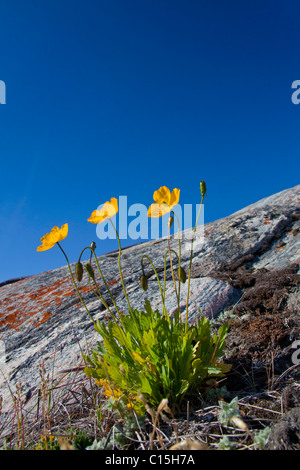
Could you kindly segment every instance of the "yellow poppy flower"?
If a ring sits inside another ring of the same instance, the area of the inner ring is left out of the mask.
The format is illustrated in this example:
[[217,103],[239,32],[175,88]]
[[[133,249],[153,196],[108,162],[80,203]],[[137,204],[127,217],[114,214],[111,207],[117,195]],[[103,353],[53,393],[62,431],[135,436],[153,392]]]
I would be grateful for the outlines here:
[[53,227],[50,233],[48,233],[41,238],[42,245],[38,246],[37,251],[45,251],[53,247],[56,243],[61,241],[66,238],[66,237],[68,233],[68,225],[67,223],[63,225],[62,226],[60,230],[57,226]]
[[180,190],[176,188],[173,189],[172,194],[170,191],[165,185],[158,190],[154,192],[153,197],[155,203],[151,204],[148,210],[148,217],[159,217],[171,211],[175,205],[179,203]]
[[108,381],[103,379],[97,379],[99,380],[95,380],[95,383],[100,386],[103,386],[104,388],[104,395],[109,398],[114,397],[112,398],[117,399],[121,397],[123,393],[117,387],[113,388],[110,386]]
[[115,215],[118,211],[118,202],[116,198],[112,197],[110,201],[105,202],[105,203],[101,209],[102,210],[97,210],[93,211],[88,221],[92,223],[100,223],[110,218]]

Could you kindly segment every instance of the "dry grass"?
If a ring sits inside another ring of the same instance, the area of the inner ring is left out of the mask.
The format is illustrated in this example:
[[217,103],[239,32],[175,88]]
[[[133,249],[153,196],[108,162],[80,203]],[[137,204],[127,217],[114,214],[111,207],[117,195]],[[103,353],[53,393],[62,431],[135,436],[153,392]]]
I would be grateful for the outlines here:
[[[226,361],[234,365],[225,380],[207,384],[195,395],[189,396],[175,418],[169,413],[166,402],[162,403],[159,410],[149,410],[142,421],[132,412],[128,411],[122,416],[111,407],[106,397],[92,379],[85,376],[82,367],[61,373],[53,366],[50,374],[40,364],[40,382],[31,396],[25,394],[20,383],[11,393],[11,409],[7,412],[1,411],[1,396],[0,401],[0,447],[9,449],[64,448],[83,449],[95,442],[99,444],[98,449],[143,450],[187,450],[192,448],[216,450],[221,448],[240,449],[258,449],[254,439],[258,432],[274,425],[290,410],[300,406],[300,365],[291,363],[291,343],[297,336],[299,329],[299,287],[291,292],[287,308],[273,316],[269,322],[269,316],[252,314],[245,320],[236,316],[232,319],[225,353]],[[221,410],[219,401],[222,397],[228,402],[238,397],[239,420],[224,423],[220,419]],[[276,331],[272,337],[271,333],[276,326]],[[299,449],[300,430],[297,445]]]
[[[41,378],[40,389],[25,402],[26,397],[22,396],[21,383],[17,388],[12,401],[12,407],[10,413],[3,413],[0,418],[0,445],[10,449],[35,449],[42,442],[46,443],[47,437],[56,443],[57,448],[84,448],[95,441],[99,442],[99,449],[142,450],[191,449],[192,444],[193,448],[217,450],[226,442],[233,449],[257,449],[253,437],[255,433],[277,422],[286,410],[285,388],[276,390],[266,390],[259,393],[249,393],[238,400],[241,421],[245,427],[238,422],[221,423],[220,418],[220,407],[219,402],[222,383],[216,384],[215,393],[212,388],[208,395],[203,391],[189,399],[175,418],[171,415],[166,402],[161,404],[160,409],[149,411],[143,422],[132,412],[123,417],[110,407],[100,388],[80,370],[65,373],[52,382],[41,364],[40,374]],[[278,382],[278,388],[282,381],[288,381],[295,393],[299,392],[300,383],[291,379],[289,382],[289,370]],[[232,395],[225,400],[230,402]]]

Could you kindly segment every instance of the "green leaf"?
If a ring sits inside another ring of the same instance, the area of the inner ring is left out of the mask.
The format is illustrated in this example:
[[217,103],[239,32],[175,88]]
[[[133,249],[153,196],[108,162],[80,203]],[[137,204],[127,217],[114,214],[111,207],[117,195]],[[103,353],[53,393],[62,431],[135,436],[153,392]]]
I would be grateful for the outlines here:
[[227,330],[226,326],[219,327],[218,335],[211,335],[211,324],[208,318],[201,317],[196,325],[189,326],[185,330],[185,323],[181,321],[179,315],[169,319],[161,315],[158,309],[153,312],[150,302],[145,300],[145,311],[132,310],[122,320],[123,327],[111,321],[97,324],[96,330],[102,337],[103,341],[97,343],[97,347],[90,355],[86,355],[86,374],[97,379],[105,379],[122,394],[118,401],[119,405],[124,399],[124,407],[128,402],[128,393],[137,401],[137,410],[145,410],[143,403],[139,400],[138,389],[145,396],[150,406],[157,408],[162,398],[168,397],[171,406],[182,401],[184,395],[209,375],[220,375],[229,370],[227,364],[217,364],[225,344]]
[[190,384],[189,383],[187,380],[182,380],[180,388],[177,394],[177,396],[184,395],[187,391],[189,387]]
[[221,370],[215,367],[208,367],[207,370],[208,374],[211,375],[221,375],[224,373]]

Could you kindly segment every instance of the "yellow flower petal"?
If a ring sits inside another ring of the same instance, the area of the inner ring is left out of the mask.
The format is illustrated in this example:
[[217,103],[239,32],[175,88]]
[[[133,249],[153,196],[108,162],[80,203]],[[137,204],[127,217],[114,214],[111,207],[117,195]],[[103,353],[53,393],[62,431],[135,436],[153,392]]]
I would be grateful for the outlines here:
[[154,201],[158,203],[159,204],[165,203],[169,205],[170,201],[170,191],[166,186],[162,186],[160,189],[154,192],[153,197]]
[[94,210],[91,215],[88,221],[92,223],[100,223],[110,218],[115,215],[118,211],[118,202],[116,198],[112,197],[110,202],[108,201],[106,202],[100,210]]
[[148,212],[148,217],[160,217],[169,212],[170,212],[171,209],[169,205],[164,203],[165,204],[160,204],[154,203],[149,207]]
[[41,240],[42,244],[46,245],[50,245],[55,244],[55,236],[54,234],[60,229],[57,227],[53,227],[50,233],[48,233],[41,238]]
[[61,241],[67,237],[68,233],[68,225],[67,223],[63,225],[62,226],[60,232],[60,236],[58,241]]
[[176,188],[173,189],[172,194],[167,186],[163,186],[153,193],[153,198],[155,202],[156,200],[156,204],[154,203],[149,207],[148,212],[148,217],[159,217],[171,211],[176,204],[178,204],[180,195],[180,190]]
[[180,195],[180,190],[176,188],[174,188],[171,194],[170,201],[170,205],[173,207],[178,204]]
[[56,244],[50,244],[48,245],[45,244],[38,246],[37,251],[45,251],[53,247]]
[[68,224],[63,224],[60,230],[57,226],[53,227],[50,233],[48,233],[41,238],[42,245],[38,246],[37,251],[45,251],[53,247],[56,243],[65,239],[68,233]]
[[110,202],[113,206],[115,211],[115,215],[118,211],[118,200],[116,198],[112,197]]
[[89,222],[94,223],[98,223],[99,219],[99,216],[97,221],[96,218],[97,220],[97,214],[101,211],[95,210],[94,210],[91,215],[89,219],[87,219]]

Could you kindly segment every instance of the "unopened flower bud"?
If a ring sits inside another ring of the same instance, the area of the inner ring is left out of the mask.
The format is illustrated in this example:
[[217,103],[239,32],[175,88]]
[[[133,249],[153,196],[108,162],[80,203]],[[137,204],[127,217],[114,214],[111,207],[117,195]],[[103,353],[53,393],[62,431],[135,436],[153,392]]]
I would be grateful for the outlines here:
[[96,244],[97,243],[93,242],[92,241],[91,246],[92,251],[94,251],[96,248]]
[[205,181],[201,181],[200,184],[200,191],[202,196],[204,197],[204,196],[206,192],[206,185]]
[[168,222],[168,227],[171,228],[173,224],[174,221],[174,217],[172,216],[170,216]]
[[147,277],[143,274],[140,279],[141,286],[144,291],[147,291],[148,287],[148,282]]
[[179,267],[177,273],[178,273],[178,277],[181,282],[184,283],[186,282],[186,274],[183,268],[181,267]]
[[75,267],[76,277],[79,283],[82,279],[83,275],[83,267],[81,263],[82,262],[77,262]]
[[87,271],[89,275],[92,279],[95,279],[95,277],[93,269],[91,265],[92,264],[87,263],[85,266],[85,268]]

